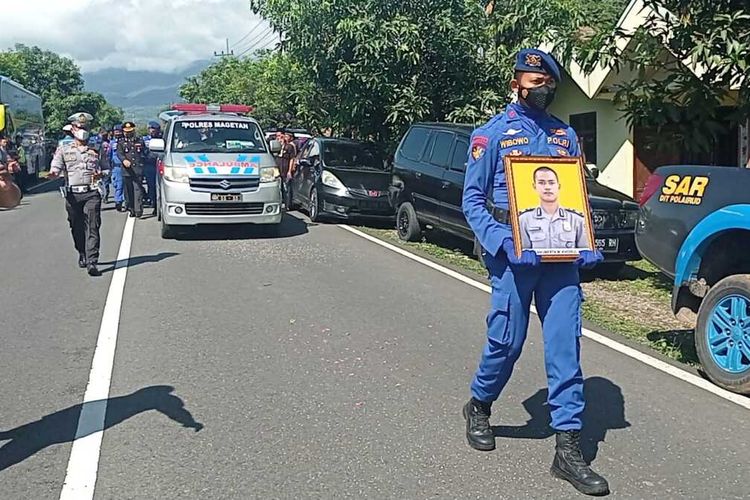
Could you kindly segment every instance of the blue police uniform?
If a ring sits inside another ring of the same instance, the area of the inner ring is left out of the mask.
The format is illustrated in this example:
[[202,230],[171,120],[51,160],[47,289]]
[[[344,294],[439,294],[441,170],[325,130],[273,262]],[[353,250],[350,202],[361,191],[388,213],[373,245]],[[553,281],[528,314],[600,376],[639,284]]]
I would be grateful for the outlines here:
[[[519,103],[514,103],[472,134],[463,195],[463,210],[468,222],[486,253],[485,262],[489,272],[492,287],[491,306],[487,319],[487,341],[479,367],[471,385],[472,396],[478,401],[492,403],[497,399],[508,381],[526,338],[532,297],[542,323],[545,360],[549,390],[548,402],[551,410],[552,427],[559,431],[581,429],[581,416],[584,409],[583,378],[580,366],[581,307],[582,293],[580,286],[578,265],[573,263],[545,263],[534,266],[513,265],[503,248],[503,243],[513,239],[510,225],[496,221],[488,209],[487,202],[492,201],[497,208],[508,210],[508,191],[503,160],[507,155],[528,156],[580,156],[577,135],[570,126],[544,111]],[[559,81],[560,75],[555,62],[545,53],[538,51],[525,51],[520,54],[516,69],[550,73]],[[524,67],[530,53],[539,57],[531,59],[532,67]]]
[[[545,363],[548,382],[548,401],[556,443],[551,472],[554,476],[567,481],[584,494],[601,495],[610,491],[606,479],[594,472],[583,458],[580,443],[581,418],[584,408],[583,377],[580,365],[581,308],[582,298],[578,267],[591,268],[603,259],[599,251],[581,250],[575,263],[540,263],[540,257],[531,250],[524,250],[520,256],[516,256],[511,229],[507,219],[508,191],[503,159],[508,155],[529,156],[580,156],[578,140],[572,128],[545,111],[554,96],[553,86],[545,83],[520,90],[523,100],[508,106],[504,113],[495,117],[472,134],[463,195],[463,211],[468,222],[486,253],[485,260],[492,287],[491,304],[487,319],[487,342],[478,368],[471,385],[472,398],[463,408],[468,443],[475,449],[489,451],[495,448],[495,437],[489,422],[492,403],[497,399],[510,378],[514,365],[520,356],[526,338],[532,297],[542,323]],[[560,82],[560,71],[552,57],[539,50],[532,49],[519,52],[515,69],[522,72],[545,73]]]
[[[109,158],[112,169],[111,177],[115,190],[114,199],[115,203],[119,205],[123,204],[125,200],[123,179],[122,174],[122,163],[116,153],[117,149],[117,138],[111,137],[109,145]],[[114,125],[114,130],[118,130],[122,131],[122,124]]]

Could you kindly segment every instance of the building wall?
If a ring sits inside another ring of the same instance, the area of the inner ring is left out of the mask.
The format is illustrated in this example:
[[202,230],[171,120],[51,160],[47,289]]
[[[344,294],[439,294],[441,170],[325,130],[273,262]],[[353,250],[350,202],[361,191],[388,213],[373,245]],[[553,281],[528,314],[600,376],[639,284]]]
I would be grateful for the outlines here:
[[558,89],[557,96],[550,109],[551,113],[566,122],[570,122],[570,115],[582,113],[596,112],[597,134],[597,166],[600,171],[599,182],[628,195],[633,196],[633,179],[634,151],[631,133],[624,119],[620,119],[621,115],[615,108],[611,101],[604,99],[589,99],[569,77],[564,79]]

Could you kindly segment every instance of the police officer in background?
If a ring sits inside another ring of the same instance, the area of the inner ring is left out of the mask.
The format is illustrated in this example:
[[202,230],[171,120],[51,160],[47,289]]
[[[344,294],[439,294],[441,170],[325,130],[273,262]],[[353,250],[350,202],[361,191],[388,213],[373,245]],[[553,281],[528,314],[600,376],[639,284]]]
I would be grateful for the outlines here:
[[541,166],[535,170],[533,175],[534,187],[540,197],[540,205],[521,212],[519,216],[520,231],[523,249],[580,249],[589,247],[589,238],[584,215],[574,210],[561,207],[559,201],[559,195],[561,187],[557,173],[551,168],[547,166]]
[[109,157],[111,168],[111,182],[114,187],[114,195],[115,207],[118,212],[122,212],[126,210],[123,205],[125,201],[124,190],[124,185],[122,171],[122,163],[117,154],[117,144],[123,137],[122,124],[117,124],[113,126],[112,137],[109,142]]
[[578,490],[587,494],[606,494],[609,489],[607,481],[592,470],[584,460],[580,446],[580,434],[584,407],[583,378],[580,363],[581,307],[582,296],[578,267],[591,268],[603,259],[601,252],[584,250],[575,263],[541,263],[538,255],[530,250],[523,251],[520,257],[516,256],[508,215],[508,193],[503,160],[506,155],[543,156],[580,156],[577,136],[572,128],[547,112],[561,78],[561,72],[553,58],[542,50],[526,49],[518,54],[511,86],[519,99],[472,134],[462,202],[463,212],[482,247],[492,287],[491,307],[487,319],[487,342],[471,386],[471,399],[463,408],[468,443],[475,449],[488,451],[495,449],[495,438],[489,422],[492,406],[509,380],[526,338],[532,297],[542,324],[551,426],[555,432],[556,448],[551,471],[555,476],[568,481]]
[[147,185],[149,202],[153,210],[153,215],[156,215],[156,169],[157,157],[148,150],[149,141],[154,138],[162,138],[161,125],[155,121],[148,122],[148,134],[143,137],[143,141],[146,148],[144,156],[144,173]]
[[122,173],[126,202],[130,217],[142,218],[143,214],[142,200],[143,194],[143,173],[144,169],[143,160],[143,156],[145,152],[145,147],[142,140],[135,135],[136,125],[132,122],[124,122],[123,127],[124,139],[118,140],[117,147],[117,156],[120,160],[122,164]]
[[74,136],[74,142],[58,148],[51,163],[49,178],[56,178],[62,173],[65,178],[65,191],[66,209],[75,247],[79,254],[79,267],[87,268],[89,276],[100,276],[101,274],[97,267],[99,257],[101,213],[101,195],[98,189],[97,183],[102,171],[98,155],[94,149],[89,147],[88,140],[90,135],[88,129],[93,119],[90,114],[81,112],[68,117],[72,123],[64,128]]

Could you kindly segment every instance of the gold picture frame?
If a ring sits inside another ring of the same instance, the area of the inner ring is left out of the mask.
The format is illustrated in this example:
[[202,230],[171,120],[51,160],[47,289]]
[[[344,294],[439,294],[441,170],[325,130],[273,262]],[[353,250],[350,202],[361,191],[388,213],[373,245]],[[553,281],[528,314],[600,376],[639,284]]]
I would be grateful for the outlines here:
[[509,217],[517,257],[521,256],[523,250],[531,250],[541,257],[542,262],[568,262],[576,260],[582,250],[595,250],[595,242],[583,158],[579,157],[505,156],[504,161],[509,201]]

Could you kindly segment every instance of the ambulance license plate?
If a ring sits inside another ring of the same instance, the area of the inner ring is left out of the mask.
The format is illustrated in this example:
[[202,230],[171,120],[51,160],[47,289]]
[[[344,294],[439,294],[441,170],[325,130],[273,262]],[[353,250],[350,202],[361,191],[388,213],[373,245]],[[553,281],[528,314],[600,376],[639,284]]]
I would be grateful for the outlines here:
[[243,200],[241,194],[231,194],[215,193],[211,193],[211,201],[226,202],[239,202]]

